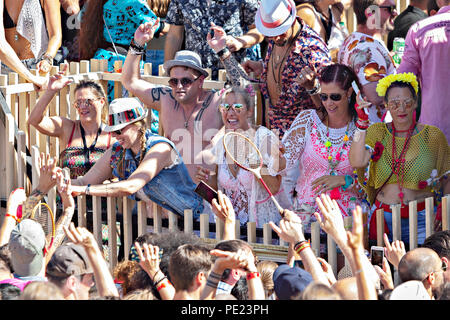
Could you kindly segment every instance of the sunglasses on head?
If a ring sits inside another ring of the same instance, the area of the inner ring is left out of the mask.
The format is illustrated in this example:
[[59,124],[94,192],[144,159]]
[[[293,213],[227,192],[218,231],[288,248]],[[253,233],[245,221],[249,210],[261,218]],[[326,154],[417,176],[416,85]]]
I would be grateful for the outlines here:
[[325,94],[326,93],[321,93],[319,96],[322,101],[324,102],[328,100],[329,97],[332,101],[340,101],[342,98],[342,94],[334,93],[333,93],[329,95]]
[[395,9],[396,11],[396,5],[391,5],[389,6],[379,6],[379,8],[383,8],[388,10],[391,15],[394,11]]
[[174,78],[170,78],[168,81],[169,85],[172,87],[177,87],[179,82],[180,82],[183,87],[189,86],[190,85],[201,77],[201,75],[194,79],[191,79],[186,77],[180,78],[182,79]]
[[93,106],[94,101],[96,101],[103,98],[96,98],[92,99],[79,99],[74,102],[74,106],[75,108],[79,108],[83,105],[86,105]]
[[232,105],[225,103],[224,103],[219,106],[219,107],[222,112],[227,112],[231,109],[233,109],[236,113],[240,113],[243,107],[243,104],[232,104]]
[[389,100],[387,103],[388,108],[394,111],[398,110],[402,105],[405,109],[411,109],[414,105],[414,100],[410,98],[411,99],[401,100]]

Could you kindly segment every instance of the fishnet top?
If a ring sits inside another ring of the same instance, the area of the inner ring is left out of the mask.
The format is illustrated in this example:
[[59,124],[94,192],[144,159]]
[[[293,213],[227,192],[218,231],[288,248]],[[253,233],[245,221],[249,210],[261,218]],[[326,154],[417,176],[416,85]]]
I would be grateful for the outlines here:
[[[424,125],[424,128],[419,132],[415,131],[415,134],[411,137],[409,147],[405,155],[405,160],[404,173],[402,169],[399,174],[400,176],[404,174],[404,187],[413,190],[419,190],[419,182],[428,180],[433,169],[438,170],[438,176],[440,176],[450,169],[450,148],[444,134],[437,127],[429,125]],[[367,184],[363,186],[367,194],[369,202],[372,204],[374,200],[376,190],[380,188],[392,172],[392,135],[385,123],[377,123],[370,126],[367,131],[366,139],[366,143],[369,147],[374,148],[376,141],[381,142],[384,147],[381,157],[377,162],[370,161]],[[406,138],[396,137],[396,141],[397,157],[401,152]],[[364,181],[365,168],[357,170],[359,183],[363,185]],[[386,184],[394,184],[398,182],[397,176],[394,173]],[[431,191],[431,185],[423,189],[425,191]]]
[[[339,128],[329,128],[329,137],[327,137],[327,127],[320,119],[315,110],[305,110],[298,114],[291,127],[284,136],[282,141],[286,150],[284,154],[287,161],[287,168],[299,167],[300,174],[296,184],[297,197],[293,209],[303,219],[309,219],[314,211],[318,211],[315,199],[318,195],[313,191],[311,186],[313,181],[325,175],[330,175],[327,149],[324,144],[328,140],[332,143],[330,154],[335,156],[343,144],[343,140],[347,127]],[[349,124],[348,134],[349,140],[347,146],[342,149],[341,160],[335,169],[336,175],[351,175],[353,171],[348,159],[348,154],[356,127],[353,121]],[[335,199],[341,208],[343,216],[348,216],[349,210],[354,209],[355,204],[359,204],[360,196],[352,187],[344,191],[340,191],[340,199]],[[307,212],[304,216],[300,215],[298,211]]]

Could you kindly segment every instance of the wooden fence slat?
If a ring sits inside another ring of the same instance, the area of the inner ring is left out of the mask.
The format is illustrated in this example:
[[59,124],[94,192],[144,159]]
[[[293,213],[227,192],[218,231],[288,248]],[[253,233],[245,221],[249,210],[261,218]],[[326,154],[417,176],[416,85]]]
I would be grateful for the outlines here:
[[417,229],[418,231],[417,224],[417,201],[411,201],[409,204],[409,233],[410,235],[409,240],[410,250],[417,248],[418,241],[417,234]]
[[117,263],[117,235],[116,212],[116,198],[112,197],[107,197],[107,213],[108,235],[108,243],[109,261],[110,270],[114,270],[113,269]]
[[391,206],[392,216],[392,239],[395,240],[401,240],[401,205],[399,204],[397,205],[393,205]]
[[428,237],[432,235],[434,231],[434,199],[433,197],[429,197],[425,199],[426,211],[425,209],[426,219],[426,237]]
[[256,222],[249,222],[251,221],[247,222],[247,232],[248,240],[246,240],[250,243],[256,243]]
[[102,238],[102,198],[97,196],[93,196],[92,198],[93,206],[93,234],[100,248],[102,248],[103,243]]
[[82,227],[86,227],[87,226],[86,211],[86,196],[84,195],[79,195],[78,197],[77,195],[77,199],[78,219],[78,226]]
[[382,209],[378,209],[376,212],[376,216],[377,234],[377,246],[383,246],[384,242],[383,237],[384,231],[385,233],[384,226],[384,210]]
[[200,214],[200,238],[209,238],[209,215],[206,213],[202,213],[204,214]]
[[14,126],[15,122],[12,114],[6,114],[5,129],[6,129],[5,140],[5,149],[4,149],[6,160],[6,179],[5,183],[8,196],[10,192],[16,188],[16,180],[17,176],[15,173],[16,163],[15,159],[14,144],[15,129]]
[[450,228],[450,195],[445,195],[447,196],[442,197],[442,230],[449,230]]
[[190,209],[186,209],[184,212],[184,233],[188,234],[192,234],[194,229],[193,226],[193,211]]
[[147,217],[146,206],[144,201],[138,201],[137,205],[138,209],[138,236],[145,234],[147,231]]
[[272,230],[271,226],[267,223],[263,225],[263,243],[267,245],[273,244],[272,243]]
[[177,223],[178,221],[178,217],[176,213],[170,212],[169,213],[169,230],[174,232],[178,231],[178,227]]
[[123,237],[124,241],[123,245],[124,249],[124,256],[125,260],[128,260],[130,249],[133,243],[132,224],[132,213],[133,205],[132,200],[125,196],[123,198],[123,230],[124,234]]
[[221,240],[223,240],[224,236],[224,222],[220,219],[216,219],[216,239],[220,241]]
[[310,242],[311,248],[316,256],[319,257],[320,257],[320,225],[318,221],[315,221],[311,223],[311,244]]
[[18,187],[22,187],[26,190],[27,183],[26,166],[26,136],[25,132],[21,131],[18,132],[17,141],[17,152],[18,160],[17,158],[18,164],[18,174],[17,178],[18,182]]
[[155,203],[152,204],[153,220],[153,232],[158,233],[162,233],[162,208]]
[[327,236],[327,240],[328,262],[331,266],[332,269],[335,276],[337,276],[337,249],[336,244],[332,238],[333,237]]

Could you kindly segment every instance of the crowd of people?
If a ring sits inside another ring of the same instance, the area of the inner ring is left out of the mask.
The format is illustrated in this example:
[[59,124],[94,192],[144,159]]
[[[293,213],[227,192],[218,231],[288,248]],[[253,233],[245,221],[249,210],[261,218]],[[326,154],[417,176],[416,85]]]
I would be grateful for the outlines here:
[[[450,0],[416,0],[398,17],[394,0],[310,0],[306,1],[280,0],[202,1],[194,0],[101,0],[2,0],[3,26],[0,38],[1,73],[16,72],[34,85],[40,93],[27,121],[43,135],[57,137],[64,149],[58,157],[41,154],[39,161],[39,184],[28,196],[20,188],[10,193],[0,231],[0,299],[34,300],[212,300],[449,300],[450,230],[442,230],[442,196],[450,194],[449,99],[445,83],[450,77]],[[162,207],[164,219],[169,211],[181,217],[190,208],[196,221],[202,212],[223,223],[223,240],[211,247],[196,235],[166,230],[161,233],[136,234],[128,257],[122,257],[111,273],[101,247],[88,228],[81,227],[73,220],[76,196],[125,197]],[[73,82],[63,71],[48,77],[51,65],[91,58],[108,59],[108,71],[120,72],[123,91],[115,100],[114,86],[109,84],[106,91],[95,80],[76,83],[72,104],[77,112],[77,121],[65,116],[47,116],[46,109],[57,93]],[[236,239],[236,224],[243,226],[252,221],[261,229],[266,223],[289,247],[285,263],[258,259],[254,249],[244,236]],[[40,223],[28,217],[35,206],[56,184],[60,206],[52,246]],[[346,263],[337,274],[324,258],[325,245],[314,253],[308,238],[314,221],[319,222],[321,233],[333,239]],[[376,210],[384,210],[384,245],[382,262],[377,266],[367,253],[377,240]],[[155,85],[142,77],[144,62],[163,66],[169,85]],[[240,164],[230,152],[225,138],[230,131],[238,133],[251,143],[237,150],[245,162]],[[409,206],[417,200],[417,248],[410,250]],[[219,69],[226,69],[227,80],[222,90],[206,90],[203,83],[209,75],[216,81]],[[425,199],[434,197],[434,233],[426,238]],[[388,36],[389,42],[404,36],[406,45],[399,64],[392,59],[395,53],[383,40]],[[400,205],[402,239],[393,240],[392,205]],[[206,183],[217,192],[213,199],[204,199],[195,191],[198,183]],[[345,13],[350,4],[357,19],[356,31],[348,35]],[[260,155],[261,180],[250,168],[255,155],[247,151],[253,145]],[[369,244],[364,241],[363,213],[368,213]],[[79,30],[67,32],[68,22],[79,18]],[[255,123],[257,98],[262,106],[261,123]],[[352,216],[353,226],[349,232],[344,226],[344,218]],[[123,62],[122,70],[114,70],[116,60]],[[165,46],[152,45],[165,37]]]

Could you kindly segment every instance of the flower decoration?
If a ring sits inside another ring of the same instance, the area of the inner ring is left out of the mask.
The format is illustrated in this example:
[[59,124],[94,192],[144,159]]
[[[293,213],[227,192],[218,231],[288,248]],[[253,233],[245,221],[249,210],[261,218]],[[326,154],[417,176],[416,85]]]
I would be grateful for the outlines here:
[[420,181],[419,181],[418,185],[419,189],[425,189],[428,185],[427,181],[422,181],[424,180]]
[[371,157],[372,161],[377,162],[381,157],[384,150],[384,146],[381,142],[377,141],[375,144],[373,153]]
[[386,96],[385,95],[387,90],[391,85],[394,82],[400,81],[401,82],[409,83],[414,89],[417,95],[418,91],[418,84],[416,76],[413,73],[409,72],[408,73],[404,73],[394,74],[387,76],[382,79],[379,80],[376,89],[376,91],[380,97]]

